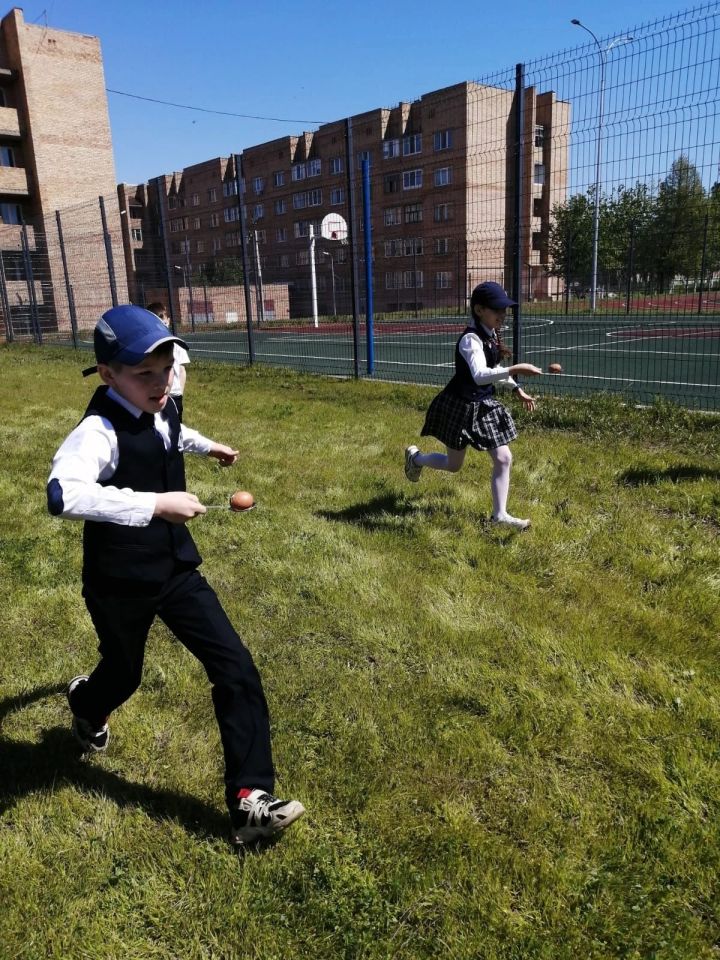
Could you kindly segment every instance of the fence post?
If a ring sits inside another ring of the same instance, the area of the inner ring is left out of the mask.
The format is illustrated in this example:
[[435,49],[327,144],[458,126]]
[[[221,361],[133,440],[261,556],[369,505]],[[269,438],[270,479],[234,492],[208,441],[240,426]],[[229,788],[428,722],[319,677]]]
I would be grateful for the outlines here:
[[249,279],[249,264],[247,248],[247,232],[245,210],[243,199],[243,181],[240,154],[234,154],[235,173],[239,214],[241,249],[243,268],[243,282],[246,310],[249,363],[253,364],[255,360],[254,338],[252,326],[252,303]]
[[177,334],[177,323],[175,315],[173,289],[167,235],[164,216],[164,185],[161,191],[162,176],[154,179],[156,192],[158,208],[158,227],[162,246],[168,302],[167,306],[170,316],[172,333]]
[[70,281],[62,227],[60,210],[56,210],[56,220],[66,291],[70,316],[73,344],[74,348],[77,349],[77,318],[75,308],[74,298]]
[[370,165],[368,159],[363,159],[362,164],[363,213],[364,228],[366,295],[366,352],[367,374],[372,375],[374,371],[374,324],[373,311],[374,307],[372,241],[370,208],[371,204],[369,171]]
[[99,196],[99,203],[102,225],[104,242],[106,254],[106,259],[113,307],[117,306],[118,302],[111,237],[108,231],[104,199],[101,195]]
[[706,267],[708,226],[709,216],[706,212],[704,220],[703,242],[701,262],[700,280],[698,302],[697,313],[702,314],[702,298]]
[[514,254],[512,298],[517,304],[513,309],[513,362],[518,363],[521,355],[522,311],[523,243],[523,189],[524,153],[524,64],[518,63],[516,67],[515,108],[515,162],[514,167],[515,189],[514,222]]
[[9,300],[7,290],[7,284],[2,253],[0,249],[0,296],[2,303],[6,333],[6,341],[9,343],[13,342],[14,337],[10,311]]
[[34,284],[34,277],[29,248],[29,243],[27,233],[27,226],[23,222],[21,237],[25,270],[29,301],[31,323],[33,330],[34,337],[38,345],[42,345],[42,334],[39,321]]
[[355,205],[353,144],[352,135],[352,119],[348,117],[345,122],[346,126],[346,169],[348,193],[348,234],[350,253],[350,269],[353,327],[353,350],[354,372],[355,378],[359,377],[359,302],[358,279],[357,246],[356,242],[357,230],[357,223]]
[[630,312],[632,292],[633,288],[634,254],[635,232],[635,224],[633,221],[630,226],[630,244],[629,249],[627,270],[626,301],[626,316]]

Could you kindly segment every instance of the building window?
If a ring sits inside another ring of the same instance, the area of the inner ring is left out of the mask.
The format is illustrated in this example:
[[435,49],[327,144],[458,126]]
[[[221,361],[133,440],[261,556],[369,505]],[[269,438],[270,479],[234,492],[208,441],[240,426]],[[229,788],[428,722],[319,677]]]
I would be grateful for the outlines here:
[[179,245],[179,250],[181,254],[189,254],[190,250],[190,240],[182,240]]
[[452,280],[452,274],[448,271],[440,271],[435,273],[435,289],[446,289],[450,288]]
[[414,255],[423,255],[423,238],[411,238],[402,240],[403,248],[403,255],[407,256]]
[[296,265],[300,266],[309,265],[309,250],[301,250],[296,252]]
[[219,214],[217,213],[212,213],[210,219],[211,223],[211,227],[218,227],[220,223]]
[[223,195],[226,197],[237,196],[238,190],[237,180],[231,180],[223,183]]
[[191,204],[194,206],[198,206],[200,203],[200,197],[199,193],[193,193],[191,199]]
[[452,145],[451,129],[434,132],[433,144],[435,152],[443,150],[450,149]]
[[533,180],[534,184],[539,185],[544,185],[545,181],[545,165],[541,163],[535,163],[534,166]]
[[258,242],[263,244],[266,243],[266,229],[259,229],[254,232],[258,241]]
[[541,125],[536,125],[534,129],[534,144],[536,148],[542,148],[544,144],[545,140],[545,127]]
[[308,191],[307,198],[307,202],[308,206],[318,206],[322,205],[322,188],[317,188],[312,190]]
[[343,172],[343,161],[342,157],[335,157],[330,159],[329,163],[330,167],[330,174],[339,174]]
[[280,268],[289,268],[290,263],[290,259],[288,254],[284,254],[280,256]]
[[401,222],[401,218],[402,212],[400,207],[393,207],[384,209],[384,225],[388,226],[399,225]]
[[402,241],[398,240],[390,240],[384,242],[384,253],[386,258],[400,256],[402,251]]
[[535,251],[541,251],[543,248],[543,236],[541,231],[537,231],[532,233],[532,249]]
[[419,288],[423,288],[423,271],[411,271],[404,271],[403,277],[404,279],[404,287],[407,289],[418,287]]
[[184,217],[174,218],[175,219],[170,220],[170,231],[174,233],[175,232],[186,231],[188,228],[188,218]]
[[434,217],[433,215],[434,222],[445,222],[452,219],[452,205],[448,203],[443,203],[434,205]]
[[281,227],[276,229],[276,242],[287,242],[287,227]]
[[367,161],[370,166],[372,165],[371,153],[368,149],[363,151],[360,151],[357,155],[357,166],[358,170],[362,170],[362,165],[363,161]]
[[422,168],[409,171],[403,172],[402,177],[403,190],[422,188],[423,174]]
[[306,175],[306,168],[304,163],[299,163],[292,166],[292,180],[297,182],[305,179]]
[[344,203],[344,188],[335,188],[330,191],[330,201],[331,205],[338,205]]
[[131,237],[133,241],[138,242],[142,242],[142,229],[138,227],[132,227],[131,230]]
[[234,231],[226,234],[225,237],[225,246],[228,247],[239,246],[239,231]]
[[416,203],[414,204],[406,204],[404,207],[404,220],[405,224],[422,222],[423,218],[422,205],[421,203]]
[[307,166],[307,177],[313,177],[321,175],[321,158],[309,160]]
[[533,217],[542,217],[543,213],[543,202],[542,198],[538,197],[533,199]]
[[295,238],[305,237],[309,236],[309,221],[296,221],[293,226],[294,228],[294,234]]
[[389,194],[399,192],[400,188],[400,174],[390,174],[383,177],[383,189],[384,193]]
[[399,143],[399,139],[391,139],[383,142],[383,158],[388,159],[398,157],[400,153]]
[[193,220],[193,229],[197,230],[201,229],[201,218],[199,217],[194,217]]
[[143,208],[139,206],[131,206],[129,209],[129,215],[131,219],[142,219],[143,212]]
[[445,255],[449,253],[449,238],[435,238],[434,245],[434,251],[436,255]]
[[168,198],[168,208],[173,211],[178,206],[177,199],[176,195],[169,195]]
[[286,201],[283,197],[282,199],[276,199],[274,203],[274,208],[275,214],[280,215],[286,213]]
[[214,187],[208,189],[208,202],[217,202],[217,189]]
[[205,249],[205,242],[202,240],[198,240],[196,243],[196,250],[198,254],[200,254],[204,253]]
[[307,192],[301,192],[293,194],[293,209],[304,209],[307,205]]
[[253,208],[253,219],[256,220],[262,219],[264,216],[264,204],[256,204]]
[[275,187],[279,187],[284,185],[284,171],[276,171],[273,175],[273,182]]
[[264,193],[265,189],[265,184],[266,182],[264,177],[255,177],[253,180],[253,190],[256,195],[260,195]]
[[235,221],[239,220],[240,216],[239,210],[237,206],[226,208],[224,210],[224,220],[226,223]]
[[422,149],[422,135],[418,133],[403,137],[402,146],[402,150],[403,156],[415,155],[420,153]]
[[444,167],[434,171],[434,186],[439,187],[449,185],[451,182],[451,167]]
[[219,237],[215,237],[212,241],[212,248],[214,254],[220,251],[222,246],[222,242]]
[[385,289],[401,289],[403,273],[399,271],[385,273]]

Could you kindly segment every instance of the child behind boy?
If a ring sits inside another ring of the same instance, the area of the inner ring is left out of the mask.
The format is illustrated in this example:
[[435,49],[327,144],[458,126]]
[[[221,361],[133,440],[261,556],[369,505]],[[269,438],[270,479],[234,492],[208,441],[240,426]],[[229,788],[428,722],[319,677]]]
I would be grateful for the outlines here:
[[84,373],[98,372],[104,384],[96,390],[80,423],[68,436],[55,455],[47,487],[48,509],[53,516],[85,521],[83,536],[83,596],[99,639],[100,660],[92,674],[74,677],[68,688],[73,733],[85,752],[104,752],[109,742],[108,716],[131,696],[140,684],[147,636],[156,615],[204,666],[212,688],[212,697],[224,752],[226,797],[231,819],[231,842],[239,847],[276,834],[302,816],[304,809],[300,802],[273,797],[274,781],[268,710],[259,673],[214,592],[197,569],[202,561],[185,522],[207,511],[196,496],[186,492],[183,452],[211,455],[227,466],[235,462],[238,452],[180,424],[175,405],[168,400],[173,370],[173,346],[184,342],[171,335],[156,316],[143,308],[126,304],[107,311],[95,326],[94,341],[97,365]]
[[[185,366],[191,362],[187,349],[176,342],[173,348],[173,380],[170,390],[170,394],[177,409],[180,421],[183,421],[183,400],[187,374]],[[170,328],[170,317],[165,306],[162,302],[157,301],[148,304],[146,309],[156,315],[166,327]]]

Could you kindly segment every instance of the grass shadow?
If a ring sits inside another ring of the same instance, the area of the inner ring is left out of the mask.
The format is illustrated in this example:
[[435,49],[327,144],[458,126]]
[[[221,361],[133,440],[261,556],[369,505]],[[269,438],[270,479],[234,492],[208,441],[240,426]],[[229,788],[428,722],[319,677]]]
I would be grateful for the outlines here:
[[316,510],[316,515],[333,522],[342,522],[358,526],[368,530],[384,530],[397,528],[398,522],[409,517],[422,517],[434,512],[430,505],[414,500],[409,500],[405,494],[390,492],[364,502],[358,503],[339,510]]
[[[129,781],[115,773],[104,769],[95,761],[82,758],[69,728],[56,727],[45,731],[41,743],[19,742],[0,736],[0,768],[4,772],[0,784],[0,814],[10,808],[19,800],[38,791],[52,792],[58,785],[70,784],[83,791],[107,796],[120,807],[139,807],[158,820],[170,819],[180,824],[189,832],[205,838],[228,838],[228,821],[218,810],[195,798],[170,790],[157,789]],[[65,685],[46,686],[0,701],[0,725],[6,716],[51,695],[65,694]]]
[[668,480],[674,483],[705,479],[720,480],[720,470],[700,467],[692,465],[682,465],[662,469],[646,468],[630,469],[625,471],[618,477],[617,482],[623,485],[634,487],[658,484]]

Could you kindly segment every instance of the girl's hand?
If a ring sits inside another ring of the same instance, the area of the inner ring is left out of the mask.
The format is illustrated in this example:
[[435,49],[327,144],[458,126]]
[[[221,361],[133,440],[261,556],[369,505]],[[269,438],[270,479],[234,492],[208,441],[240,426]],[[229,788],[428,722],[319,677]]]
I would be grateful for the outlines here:
[[521,401],[524,408],[530,412],[534,411],[536,407],[536,400],[520,388],[517,388],[516,394]]
[[523,375],[540,375],[543,373],[542,369],[534,365],[527,363],[521,363],[513,365],[509,369],[510,376]]
[[213,443],[208,455],[216,459],[224,466],[230,466],[236,462],[239,452],[225,445]]
[[184,523],[198,515],[206,513],[206,508],[199,500],[197,496],[183,491],[171,491],[156,494],[156,502],[154,516],[176,524]]

